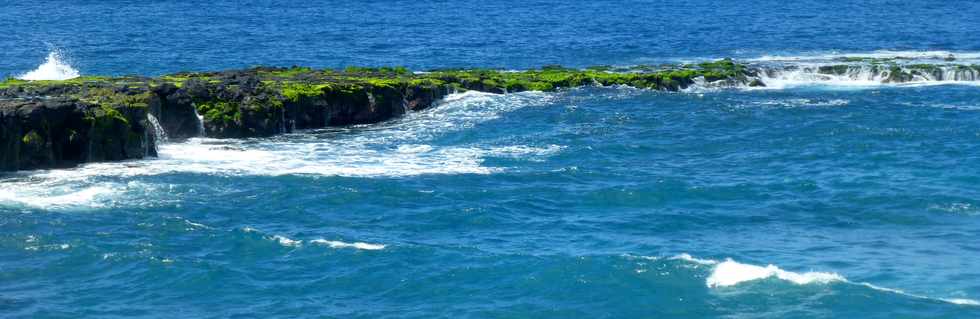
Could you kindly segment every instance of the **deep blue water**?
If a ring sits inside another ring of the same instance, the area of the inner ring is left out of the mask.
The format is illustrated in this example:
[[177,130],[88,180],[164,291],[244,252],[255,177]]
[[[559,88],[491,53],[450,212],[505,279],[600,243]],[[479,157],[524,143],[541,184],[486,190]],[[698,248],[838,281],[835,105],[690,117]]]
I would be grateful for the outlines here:
[[[264,139],[236,140],[195,139],[161,146],[159,159],[87,165],[76,169],[27,172],[0,176],[0,318],[138,317],[521,318],[978,318],[980,314],[980,87],[975,83],[876,84],[857,81],[797,82],[764,90],[729,89],[663,93],[621,87],[583,88],[550,93],[454,94],[434,108],[382,124],[310,131]],[[28,2],[0,3],[0,77],[34,70],[51,50],[58,51],[83,74],[158,74],[182,70],[211,70],[263,64],[338,67],[349,65],[405,65],[416,69],[467,66],[523,68],[545,65],[635,64],[731,56],[747,59],[778,55],[789,61],[831,54],[980,56],[980,26],[976,2],[829,1],[523,2],[284,2],[179,1],[153,4],[120,1]]]

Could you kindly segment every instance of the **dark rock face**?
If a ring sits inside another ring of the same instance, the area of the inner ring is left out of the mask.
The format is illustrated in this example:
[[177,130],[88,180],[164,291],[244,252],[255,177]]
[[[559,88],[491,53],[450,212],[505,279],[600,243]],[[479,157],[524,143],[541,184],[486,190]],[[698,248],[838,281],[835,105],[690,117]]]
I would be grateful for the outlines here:
[[155,143],[146,126],[146,110],[141,108],[104,109],[75,99],[52,98],[54,99],[10,100],[0,101],[0,171],[66,167],[74,166],[85,162],[114,161],[156,156]]
[[448,89],[444,87],[426,86],[405,87],[385,86],[342,87],[317,91],[313,94],[299,96],[294,99],[284,98],[280,92],[264,87],[257,81],[239,77],[240,82],[236,84],[223,83],[209,88],[211,102],[201,102],[196,105],[204,116],[205,136],[217,138],[259,137],[291,132],[297,129],[306,129],[376,123],[402,115],[409,111],[428,108],[448,93]]
[[200,127],[200,120],[197,116],[192,96],[187,90],[179,89],[174,84],[166,83],[151,89],[152,94],[149,103],[150,113],[156,117],[170,138],[178,139],[182,139],[200,136],[203,134]]
[[326,96],[329,107],[330,126],[338,126],[375,123],[406,113],[406,108],[404,98],[402,94],[398,89],[389,87],[369,87],[362,91],[341,91]]
[[287,119],[286,127],[289,132],[298,129],[309,129],[326,127],[330,122],[330,105],[328,101],[321,96],[301,96],[296,101],[284,100],[284,115]]
[[438,101],[450,93],[448,87],[444,86],[418,86],[406,88],[405,98],[406,108],[412,111],[419,111],[430,107]]
[[[368,85],[325,89],[316,94],[304,96],[291,100],[283,97],[280,91],[265,86],[258,79],[247,74],[231,74],[219,83],[189,80],[179,87],[169,82],[136,90],[133,94],[148,93],[145,107],[106,104],[98,105],[75,98],[17,98],[0,101],[0,170],[16,170],[75,166],[85,162],[114,161],[156,156],[156,142],[147,116],[152,114],[170,138],[179,139],[201,136],[217,138],[241,138],[269,136],[304,129],[377,123],[414,111],[426,109],[450,92],[448,86],[423,85],[415,86]],[[67,92],[85,92],[86,88],[64,88],[53,86],[44,92],[31,91],[27,93],[61,94]],[[203,123],[198,117],[198,111],[205,116]],[[16,95],[24,92],[4,92]]]

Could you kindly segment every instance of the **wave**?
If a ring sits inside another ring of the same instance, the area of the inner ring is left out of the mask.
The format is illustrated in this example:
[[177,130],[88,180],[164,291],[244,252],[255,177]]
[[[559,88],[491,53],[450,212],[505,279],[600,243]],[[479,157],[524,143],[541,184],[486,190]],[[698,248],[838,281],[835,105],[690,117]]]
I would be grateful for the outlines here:
[[[738,262],[728,257],[724,261],[696,258],[687,253],[683,253],[667,259],[686,262],[701,266],[708,266],[712,270],[705,280],[705,285],[711,289],[716,289],[737,286],[744,283],[767,279],[776,279],[798,285],[826,284],[839,283],[864,287],[878,291],[898,294],[918,299],[931,300],[966,306],[980,306],[980,301],[966,298],[939,298],[910,293],[898,289],[882,287],[866,282],[853,282],[839,274],[831,272],[796,272],[785,270],[773,264],[762,266]],[[642,257],[647,259],[656,257]]]
[[66,80],[76,78],[80,76],[79,71],[66,62],[59,50],[52,50],[47,56],[45,62],[38,66],[36,69],[23,74],[17,77],[17,79],[34,81],[39,80]]

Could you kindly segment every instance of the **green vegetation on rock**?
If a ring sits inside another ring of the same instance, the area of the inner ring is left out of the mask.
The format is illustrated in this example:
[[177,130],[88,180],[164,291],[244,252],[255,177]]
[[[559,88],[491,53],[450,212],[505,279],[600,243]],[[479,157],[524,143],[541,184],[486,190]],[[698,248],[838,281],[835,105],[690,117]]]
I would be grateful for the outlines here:
[[237,122],[241,122],[242,114],[238,104],[225,101],[216,101],[214,102],[206,102],[197,104],[197,109],[204,118],[205,121],[217,123],[221,123],[225,125],[229,125]]
[[23,136],[21,140],[23,144],[33,147],[38,147],[44,143],[43,139],[40,134],[33,130],[30,131]]

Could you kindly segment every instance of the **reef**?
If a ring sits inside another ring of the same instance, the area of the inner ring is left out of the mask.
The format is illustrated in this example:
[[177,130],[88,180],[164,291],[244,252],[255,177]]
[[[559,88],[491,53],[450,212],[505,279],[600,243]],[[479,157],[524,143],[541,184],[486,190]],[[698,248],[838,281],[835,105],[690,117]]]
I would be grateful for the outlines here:
[[[261,137],[307,129],[377,123],[406,113],[431,107],[447,94],[471,90],[501,94],[525,91],[551,91],[590,85],[602,86],[621,85],[653,90],[676,91],[699,85],[719,87],[764,86],[760,78],[777,70],[751,66],[727,59],[704,63],[624,67],[601,66],[582,69],[548,66],[532,70],[452,69],[415,72],[399,67],[328,69],[262,67],[216,72],[185,72],[155,77],[125,76],[116,77],[86,76],[60,81],[27,81],[11,78],[0,82],[0,171],[69,167],[88,162],[115,161],[156,156],[156,147],[164,136],[177,140],[203,136],[211,138],[240,138]],[[899,82],[923,76],[937,78],[980,74],[980,66],[962,66],[962,73],[950,73],[949,68],[926,65],[899,68],[894,62],[875,62],[871,67],[888,81]],[[846,60],[842,64],[821,66],[809,72],[838,76],[855,72],[856,67]]]

